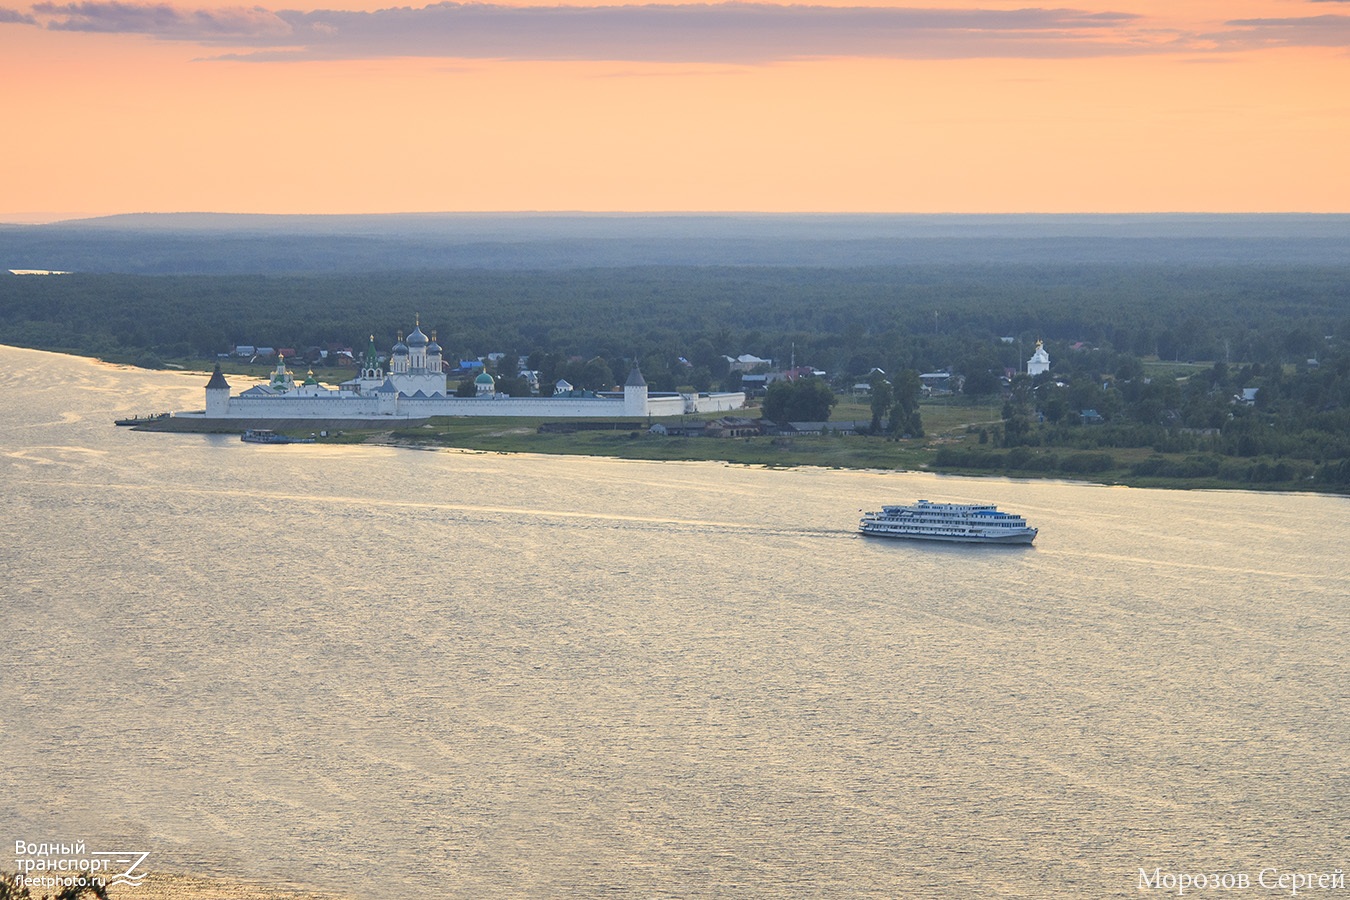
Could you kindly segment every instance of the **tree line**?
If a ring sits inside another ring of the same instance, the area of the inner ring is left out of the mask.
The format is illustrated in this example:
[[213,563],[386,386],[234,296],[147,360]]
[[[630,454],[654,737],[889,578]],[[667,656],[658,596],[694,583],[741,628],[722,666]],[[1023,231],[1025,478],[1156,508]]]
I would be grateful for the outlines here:
[[984,388],[1007,368],[1019,368],[1035,340],[1082,343],[1122,354],[1171,360],[1226,360],[1247,363],[1287,362],[1314,354],[1327,334],[1350,334],[1350,268],[1007,266],[872,267],[847,269],[676,267],[507,272],[475,270],[332,276],[167,276],[81,275],[0,277],[0,341],[148,364],[214,356],[238,344],[304,348],[339,343],[361,348],[372,333],[384,349],[419,316],[426,330],[437,329],[448,356],[559,354],[568,357],[640,360],[653,388],[695,377],[712,386],[722,377],[720,359],[745,353],[785,361],[793,355],[840,378],[864,378],[870,369],[930,371],[951,366]]
[[1072,473],[1110,470],[1117,466],[1110,449],[1151,449],[1154,455],[1129,465],[1131,475],[1146,477],[1204,479],[1261,484],[1310,482],[1339,488],[1350,486],[1350,344],[1332,335],[1313,357],[1290,363],[1272,362],[1231,365],[1220,360],[1208,366],[1148,372],[1139,358],[1117,353],[1065,354],[1063,365],[1035,377],[1016,375],[1004,395],[1001,425],[980,431],[977,445],[940,450],[935,463],[945,467]]

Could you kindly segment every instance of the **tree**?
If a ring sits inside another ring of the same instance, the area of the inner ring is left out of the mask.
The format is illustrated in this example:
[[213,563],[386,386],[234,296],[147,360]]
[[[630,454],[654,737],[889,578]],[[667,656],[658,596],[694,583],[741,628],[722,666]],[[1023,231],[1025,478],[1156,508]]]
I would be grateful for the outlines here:
[[1000,385],[999,379],[992,368],[975,368],[966,372],[964,387],[964,393],[973,396],[984,396],[996,393]]
[[[677,390],[676,377],[670,365],[670,357],[665,354],[659,353],[646,355],[639,363],[640,371],[651,390],[669,392]],[[615,379],[621,384],[626,380],[628,372],[628,366],[624,365],[623,378]]]
[[764,418],[780,423],[792,421],[828,421],[830,412],[838,399],[825,381],[812,377],[798,379],[794,381],[776,381],[769,386],[763,405]]
[[[55,900],[83,900],[87,895],[100,900],[108,900],[108,890],[106,885],[89,876],[79,884],[64,886],[55,896]],[[0,873],[0,900],[32,900],[31,894],[27,886],[20,883],[18,876],[7,873]],[[43,895],[43,900],[47,900],[47,895]]]
[[688,383],[696,391],[701,393],[710,391],[713,383],[713,376],[710,370],[703,366],[695,366],[688,374]]
[[982,396],[996,393],[1000,387],[999,375],[1003,368],[1003,364],[999,359],[995,348],[983,343],[968,349],[954,358],[954,370],[964,375],[964,393],[973,396]]
[[883,373],[878,371],[873,373],[869,381],[871,392],[870,404],[872,417],[870,427],[871,434],[879,434],[882,429],[882,419],[887,416],[894,401],[894,392],[892,386]]
[[1014,447],[1022,445],[1031,430],[1030,406],[1031,392],[1031,377],[1020,373],[1012,378],[1010,398],[1004,403],[1002,414],[1003,419],[1004,447]]
[[31,895],[27,887],[19,883],[18,876],[7,873],[0,873],[0,900],[30,900]]
[[585,390],[596,391],[610,390],[614,385],[613,373],[608,362],[600,357],[594,357],[581,366],[574,380],[569,378],[576,386]]
[[1046,420],[1053,424],[1059,423],[1065,416],[1068,411],[1068,404],[1065,398],[1066,391],[1061,389],[1053,390],[1044,403],[1044,413]]
[[893,385],[894,401],[890,417],[890,431],[893,436],[918,438],[924,435],[919,406],[919,398],[922,386],[918,372],[910,368],[899,372]]
[[518,375],[501,376],[496,381],[496,392],[513,397],[527,397],[532,395],[532,390],[527,379]]

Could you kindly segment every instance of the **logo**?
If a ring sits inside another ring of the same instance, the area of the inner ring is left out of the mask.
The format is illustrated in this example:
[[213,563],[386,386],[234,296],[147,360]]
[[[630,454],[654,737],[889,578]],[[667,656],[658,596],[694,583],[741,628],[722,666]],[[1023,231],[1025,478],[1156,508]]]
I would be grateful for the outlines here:
[[133,874],[134,870],[147,858],[150,852],[130,851],[100,851],[89,853],[93,857],[110,857],[109,862],[114,865],[126,865],[126,869],[110,877],[107,882],[108,885],[124,885],[134,887],[139,886],[146,873]]
[[21,887],[56,888],[78,888],[92,885],[102,887],[113,885],[138,887],[147,873],[136,871],[149,855],[149,851],[87,851],[84,841],[71,842],[59,841],[34,843],[20,840],[15,842],[15,865],[18,870],[17,885]]

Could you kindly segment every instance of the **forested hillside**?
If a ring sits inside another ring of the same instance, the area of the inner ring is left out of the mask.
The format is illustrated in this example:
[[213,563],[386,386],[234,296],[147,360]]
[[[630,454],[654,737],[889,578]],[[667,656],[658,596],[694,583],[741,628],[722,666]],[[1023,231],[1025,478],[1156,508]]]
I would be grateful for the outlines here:
[[425,329],[435,329],[449,356],[543,352],[651,361],[685,359],[712,368],[719,356],[747,354],[814,365],[842,378],[864,374],[872,367],[928,370],[950,367],[962,372],[1018,366],[1034,340],[1075,343],[1141,357],[1245,363],[1297,362],[1317,355],[1328,335],[1350,336],[1350,267],[1006,266],[875,267],[842,269],[767,267],[667,267],[511,272],[477,270],[345,276],[173,276],[85,275],[0,277],[0,342],[128,361],[207,359],[238,344],[301,348],[336,343],[362,347],[371,333],[385,349],[418,315]]
[[530,270],[646,266],[805,266],[830,268],[900,265],[1266,265],[1317,266],[1350,264],[1350,215],[1000,215],[500,214],[297,216],[186,214],[129,215],[37,225],[0,225],[0,268],[159,275],[372,273],[460,269]]

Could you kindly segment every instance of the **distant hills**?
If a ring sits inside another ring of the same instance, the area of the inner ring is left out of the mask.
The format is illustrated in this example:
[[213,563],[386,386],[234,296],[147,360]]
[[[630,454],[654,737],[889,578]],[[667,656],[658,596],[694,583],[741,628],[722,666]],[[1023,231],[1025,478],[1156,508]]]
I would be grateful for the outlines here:
[[327,274],[466,269],[539,270],[647,266],[802,266],[827,268],[896,265],[1177,265],[1350,266],[1350,215],[939,215],[587,214],[538,213],[297,216],[182,213],[123,215],[39,225],[0,225],[0,270],[15,269],[158,275]]

